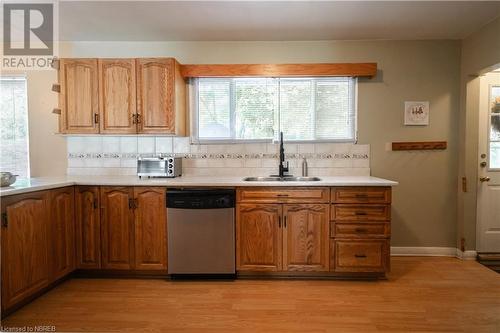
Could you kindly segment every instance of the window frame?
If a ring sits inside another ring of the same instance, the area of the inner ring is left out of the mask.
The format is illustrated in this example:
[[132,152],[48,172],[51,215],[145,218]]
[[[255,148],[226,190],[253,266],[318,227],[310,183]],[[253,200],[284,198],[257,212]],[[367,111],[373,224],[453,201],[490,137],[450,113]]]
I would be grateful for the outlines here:
[[[31,178],[31,162],[30,139],[30,130],[29,111],[29,107],[28,84],[28,77],[26,73],[2,73],[0,76],[0,80],[18,79],[22,79],[24,81],[25,93],[24,97],[26,109],[26,145],[27,145],[26,149],[27,153],[26,160],[27,167],[26,174],[26,178]],[[0,141],[0,149],[2,145]],[[1,170],[4,171],[6,170]]]
[[[226,144],[271,143],[275,143],[279,141],[276,132],[274,138],[270,139],[235,139],[231,138],[211,139],[199,139],[199,111],[198,104],[199,78],[190,78],[188,82],[188,91],[190,122],[190,143],[196,145]],[[351,139],[324,139],[302,140],[289,140],[285,139],[284,142],[297,144],[310,143],[352,143],[356,144],[358,141],[358,77],[353,77],[343,76],[343,78],[352,79],[352,94],[354,121],[354,137]],[[232,137],[234,129],[234,97],[232,93],[230,96],[230,129]],[[317,80],[333,78],[339,77],[302,77],[298,76],[296,77],[261,77],[267,79],[313,79]],[[218,80],[222,79],[247,78],[252,79],[257,77],[208,77],[203,79],[213,79]],[[281,114],[279,111],[277,119],[280,128]],[[280,100],[280,89],[278,89],[278,100]]]

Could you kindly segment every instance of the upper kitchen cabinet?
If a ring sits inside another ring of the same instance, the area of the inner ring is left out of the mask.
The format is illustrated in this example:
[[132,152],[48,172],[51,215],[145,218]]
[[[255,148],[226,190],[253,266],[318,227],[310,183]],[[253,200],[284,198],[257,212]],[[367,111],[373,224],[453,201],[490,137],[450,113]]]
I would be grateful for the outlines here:
[[99,112],[98,87],[98,64],[97,59],[61,59],[59,64],[60,68],[59,75],[60,88],[59,105],[61,110],[60,123],[60,132],[65,133],[92,134],[99,133],[99,126],[98,122]]
[[59,85],[56,91],[60,92],[59,110],[60,114],[60,132],[67,134],[161,134],[182,136],[186,134],[186,82],[180,72],[180,64],[173,58],[142,58],[140,59],[61,59],[59,63]]
[[174,58],[153,58],[151,59],[137,59],[137,119],[138,133],[185,135],[186,93],[186,84],[184,79],[180,74],[180,65]]
[[99,91],[101,115],[100,124],[100,132],[104,134],[132,134],[137,133],[136,91],[135,59],[99,59]]

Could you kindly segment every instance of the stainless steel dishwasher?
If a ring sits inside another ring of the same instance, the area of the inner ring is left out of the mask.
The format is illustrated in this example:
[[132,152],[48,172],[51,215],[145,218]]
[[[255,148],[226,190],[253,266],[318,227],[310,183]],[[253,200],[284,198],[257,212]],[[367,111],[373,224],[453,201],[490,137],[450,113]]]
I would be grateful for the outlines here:
[[167,201],[168,257],[168,271],[173,278],[180,277],[218,277],[231,278],[235,276],[235,191],[231,189],[176,189],[168,188],[167,193]]

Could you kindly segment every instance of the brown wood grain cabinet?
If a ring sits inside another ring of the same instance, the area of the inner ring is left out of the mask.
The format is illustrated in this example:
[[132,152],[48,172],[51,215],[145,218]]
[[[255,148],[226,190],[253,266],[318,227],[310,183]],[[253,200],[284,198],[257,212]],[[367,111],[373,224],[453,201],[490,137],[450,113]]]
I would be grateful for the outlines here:
[[76,265],[78,269],[99,269],[101,266],[101,238],[100,233],[101,229],[100,216],[99,186],[77,186],[75,190],[75,211],[76,237]]
[[180,65],[174,58],[145,58],[136,60],[137,68],[137,121],[138,133],[153,134],[162,134],[185,135],[186,84],[185,80],[180,74]]
[[101,218],[101,247],[102,269],[114,269],[131,270],[134,266],[134,234],[133,187],[104,187],[100,188]]
[[282,216],[282,209],[281,205],[269,204],[237,204],[236,229],[236,244],[237,270],[264,271],[277,271],[281,270],[282,251]]
[[391,231],[390,227],[391,211],[391,187],[336,187],[331,189],[331,199],[332,203],[331,210],[330,271],[346,273],[387,273],[390,269],[390,239]]
[[[323,188],[240,188],[237,192],[237,267],[238,271],[329,271],[329,188]],[[306,203],[282,204],[282,202],[296,202],[302,200]]]
[[99,71],[99,75],[100,125],[100,133],[125,134],[133,134],[137,132],[136,121],[136,82],[135,59],[98,59]]
[[74,186],[51,190],[49,193],[49,255],[50,279],[53,281],[60,279],[73,271],[75,266],[75,222],[74,199]]
[[336,272],[378,272],[383,273],[389,270],[389,249],[390,245],[388,240],[372,239],[366,238],[364,239],[349,240],[339,239],[331,241],[331,260]]
[[174,58],[147,58],[131,59],[121,58],[119,59],[61,59],[59,70],[59,86],[60,132],[71,134],[161,134],[182,136],[186,135],[186,82],[180,73],[180,65]]
[[283,206],[283,228],[284,232],[283,239],[283,270],[290,271],[328,271],[329,267],[329,236],[328,232],[329,218],[329,204],[287,204]]
[[2,198],[1,206],[2,218],[1,244],[2,292],[2,309],[7,309],[23,301],[48,285],[49,281],[48,248],[47,236],[49,232],[49,211],[48,207],[49,199],[49,193],[45,191],[12,196]]
[[59,121],[59,129],[61,133],[95,134],[99,132],[98,64],[96,59],[60,59],[59,81],[60,85],[59,104],[61,111],[61,115]]
[[167,238],[166,227],[167,223],[166,216],[166,207],[165,202],[166,196],[166,192],[165,188],[159,187],[134,187],[134,194],[135,237],[135,270],[167,270]]

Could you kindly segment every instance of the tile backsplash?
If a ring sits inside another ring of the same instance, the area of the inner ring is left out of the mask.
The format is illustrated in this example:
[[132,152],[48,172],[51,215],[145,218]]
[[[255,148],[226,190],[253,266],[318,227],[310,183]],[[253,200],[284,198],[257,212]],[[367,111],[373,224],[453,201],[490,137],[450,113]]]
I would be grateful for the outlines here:
[[[72,175],[136,175],[136,160],[138,156],[173,155],[183,157],[183,175],[211,176],[262,176],[277,173],[279,144],[270,143],[209,145],[191,145],[188,137],[120,136],[67,136],[68,165],[67,174]],[[310,176],[327,176],[348,175],[365,176],[370,175],[370,146],[345,143],[331,143],[289,144],[285,143],[286,158],[290,165],[290,173],[294,175],[301,175],[302,157],[307,159]]]

